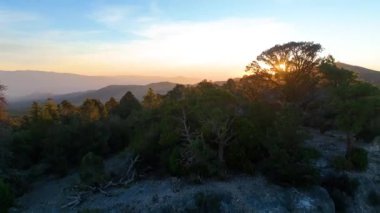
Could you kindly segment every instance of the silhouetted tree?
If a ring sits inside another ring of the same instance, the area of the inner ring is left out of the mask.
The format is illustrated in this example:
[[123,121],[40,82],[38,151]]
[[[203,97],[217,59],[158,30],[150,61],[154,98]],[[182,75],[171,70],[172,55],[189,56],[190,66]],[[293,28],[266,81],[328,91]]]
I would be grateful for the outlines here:
[[105,109],[103,105],[99,100],[93,99],[86,99],[82,105],[80,106],[80,110],[82,118],[86,121],[90,121],[90,122],[99,120],[103,118],[104,118],[106,111],[105,113]]
[[346,85],[349,85],[357,82],[357,76],[354,72],[341,68],[337,67],[335,63],[335,60],[331,55],[323,59],[321,64],[319,67],[320,72],[321,70],[322,78],[322,82],[325,86],[335,88]]
[[116,98],[111,97],[105,104],[105,106],[107,113],[112,113],[112,111],[120,104],[114,99]]
[[43,110],[39,103],[37,102],[33,102],[31,106],[30,113],[29,112],[31,120],[34,121],[34,122],[42,119]]
[[59,113],[62,118],[67,118],[74,115],[74,114],[78,112],[78,109],[72,104],[68,101],[67,100],[63,100],[59,105]]
[[141,104],[140,103],[130,91],[128,91],[120,100],[119,107],[118,105],[115,109],[116,114],[120,116],[120,117],[124,119],[128,117],[133,111],[142,109],[141,108]]
[[158,108],[161,102],[161,99],[160,95],[156,94],[153,90],[154,89],[149,88],[146,95],[144,97],[142,103],[143,107],[147,109],[153,109]]
[[44,120],[57,120],[59,117],[58,107],[54,100],[49,98],[44,105],[43,112],[42,111],[42,116]]
[[319,72],[318,67],[322,59],[317,55],[321,52],[322,48],[320,44],[316,44],[312,42],[290,42],[281,45],[277,45],[263,52],[257,57],[257,61],[254,61],[246,67],[246,71],[252,73],[260,79],[260,81],[265,81],[279,88],[285,101],[299,104],[301,106],[307,104],[313,97],[317,85],[319,81]]

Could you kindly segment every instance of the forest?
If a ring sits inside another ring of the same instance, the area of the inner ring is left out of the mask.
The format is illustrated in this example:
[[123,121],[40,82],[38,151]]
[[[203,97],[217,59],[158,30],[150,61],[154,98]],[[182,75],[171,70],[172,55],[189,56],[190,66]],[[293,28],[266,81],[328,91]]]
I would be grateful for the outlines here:
[[273,183],[283,186],[306,187],[323,184],[324,180],[312,162],[320,155],[318,150],[305,146],[304,141],[310,137],[304,129],[308,128],[317,129],[321,134],[330,130],[337,130],[344,133],[346,142],[345,155],[339,156],[331,162],[337,170],[350,171],[365,171],[368,163],[366,151],[355,146],[356,141],[368,142],[380,134],[380,90],[378,86],[360,80],[354,72],[338,67],[333,56],[321,56],[323,48],[320,44],[312,42],[290,42],[274,46],[264,51],[253,61],[246,66],[246,74],[241,78],[228,80],[222,83],[216,83],[206,80],[194,85],[178,85],[165,95],[161,95],[150,89],[141,102],[128,90],[120,100],[111,97],[105,104],[96,99],[87,99],[79,106],[66,101],[58,103],[49,98],[44,104],[33,102],[28,113],[22,116],[10,116],[6,111],[6,84],[0,87],[0,209],[7,209],[14,205],[14,199],[27,191],[32,182],[43,176],[63,177],[73,171],[79,170],[84,185],[99,186],[113,178],[105,174],[102,162],[118,153],[127,152],[138,158],[136,163],[137,173],[150,177],[163,177],[172,176],[188,178],[198,182],[210,178],[225,179],[236,174],[256,175],[260,173]]

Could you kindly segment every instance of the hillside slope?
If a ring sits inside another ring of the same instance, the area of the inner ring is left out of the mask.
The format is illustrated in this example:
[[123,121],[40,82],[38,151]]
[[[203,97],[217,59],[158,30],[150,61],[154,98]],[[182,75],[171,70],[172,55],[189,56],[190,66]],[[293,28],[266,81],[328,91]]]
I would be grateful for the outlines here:
[[373,84],[380,85],[380,71],[377,71],[373,70],[358,66],[351,65],[339,62],[337,62],[337,66],[345,69],[350,70],[358,74],[358,77],[363,80],[369,82]]

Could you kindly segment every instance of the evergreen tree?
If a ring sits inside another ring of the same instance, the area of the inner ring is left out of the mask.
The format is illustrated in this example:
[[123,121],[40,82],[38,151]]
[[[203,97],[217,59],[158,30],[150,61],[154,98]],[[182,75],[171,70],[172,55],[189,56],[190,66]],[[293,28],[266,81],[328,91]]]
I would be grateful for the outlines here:
[[139,110],[141,109],[141,105],[140,103],[130,91],[128,91],[121,99],[119,105],[115,109],[116,114],[120,116],[121,118],[125,119],[134,111]]
[[82,105],[81,104],[80,110],[82,118],[83,119],[86,121],[90,121],[90,122],[99,120],[103,118],[104,118],[106,111],[105,113],[105,109],[103,105],[99,100],[91,99],[86,99]]
[[108,113],[112,113],[114,110],[119,104],[115,99],[116,98],[112,97],[105,103],[105,108],[107,112]]
[[68,101],[66,100],[62,101],[59,105],[59,114],[61,117],[65,117],[65,118],[69,117],[73,115],[78,111],[76,107]]
[[161,97],[157,94],[154,92],[152,88],[149,88],[146,95],[144,97],[142,104],[144,108],[149,109],[154,109],[159,107],[161,102]]
[[44,105],[42,116],[44,120],[57,120],[59,117],[58,107],[56,103],[51,99],[49,98]]
[[30,117],[33,122],[34,120],[34,122],[42,119],[43,110],[39,103],[37,102],[33,102],[31,106],[30,113]]

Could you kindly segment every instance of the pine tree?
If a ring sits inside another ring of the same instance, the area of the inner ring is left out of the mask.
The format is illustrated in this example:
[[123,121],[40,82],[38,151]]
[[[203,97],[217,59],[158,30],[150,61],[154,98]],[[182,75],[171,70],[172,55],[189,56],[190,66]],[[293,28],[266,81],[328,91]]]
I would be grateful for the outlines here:
[[149,88],[147,94],[145,95],[142,103],[144,108],[150,109],[154,109],[158,107],[160,107],[159,106],[161,102],[161,97],[157,94],[154,92],[152,88]]
[[118,107],[116,107],[115,111],[117,115],[121,116],[120,117],[125,119],[126,118],[134,111],[140,110],[141,109],[141,105],[140,103],[130,91],[128,91],[121,99]]
[[116,98],[112,97],[105,103],[105,108],[107,112],[108,113],[112,113],[114,110],[119,104],[115,99]]

